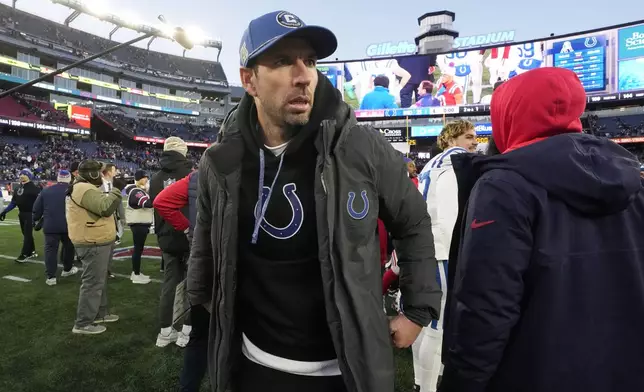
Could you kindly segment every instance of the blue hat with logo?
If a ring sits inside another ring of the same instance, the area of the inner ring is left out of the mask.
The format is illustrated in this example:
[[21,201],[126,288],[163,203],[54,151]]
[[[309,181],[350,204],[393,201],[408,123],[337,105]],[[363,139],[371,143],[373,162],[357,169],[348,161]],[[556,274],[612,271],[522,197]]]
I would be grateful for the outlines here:
[[23,175],[27,177],[31,180],[33,180],[34,176],[32,171],[26,168],[24,169],[23,169],[19,172],[19,176],[23,176]]
[[275,44],[281,39],[287,37],[295,37],[307,40],[315,51],[318,59],[323,59],[333,54],[337,47],[337,40],[334,34],[329,30],[323,27],[317,26],[307,26],[298,16],[286,11],[276,11],[261,16],[251,21],[244,32],[239,49],[241,66],[247,67],[249,63]]

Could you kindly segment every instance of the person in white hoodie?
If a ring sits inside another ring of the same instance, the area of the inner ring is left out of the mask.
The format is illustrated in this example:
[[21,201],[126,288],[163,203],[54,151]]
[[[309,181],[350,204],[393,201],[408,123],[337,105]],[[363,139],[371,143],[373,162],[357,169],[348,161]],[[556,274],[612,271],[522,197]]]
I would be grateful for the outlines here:
[[442,366],[441,359],[441,351],[443,331],[443,315],[446,298],[446,285],[448,266],[448,258],[452,235],[458,212],[458,188],[456,178],[450,158],[455,154],[476,152],[477,143],[474,125],[470,121],[458,120],[445,125],[438,138],[438,144],[442,151],[428,162],[424,167],[419,176],[419,189],[427,203],[427,209],[431,218],[436,258],[438,262],[436,277],[439,285],[443,291],[440,320],[434,320],[430,326],[424,328],[412,346],[413,354],[415,385],[415,391],[428,392],[435,392]]

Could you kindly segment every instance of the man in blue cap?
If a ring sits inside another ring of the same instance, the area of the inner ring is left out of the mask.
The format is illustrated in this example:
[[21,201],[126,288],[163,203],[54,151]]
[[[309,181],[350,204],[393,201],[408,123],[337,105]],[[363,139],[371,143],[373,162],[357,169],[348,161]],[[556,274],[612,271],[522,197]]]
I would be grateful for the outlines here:
[[42,188],[33,183],[34,174],[30,170],[26,168],[20,171],[19,176],[20,184],[13,189],[13,193],[12,200],[8,206],[0,213],[0,221],[4,221],[7,213],[18,207],[19,211],[19,219],[21,230],[23,237],[23,246],[20,254],[15,261],[19,263],[24,263],[30,258],[37,257],[34,244],[32,214],[33,206]]
[[[209,374],[214,391],[343,392],[391,392],[394,388],[394,366],[392,346],[409,347],[422,328],[438,317],[441,293],[435,281],[436,266],[430,220],[422,197],[407,177],[407,169],[394,148],[372,127],[358,124],[352,109],[343,101],[338,90],[316,69],[317,61],[334,53],[338,41],[329,29],[307,25],[291,12],[275,11],[251,21],[240,42],[240,77],[246,92],[239,105],[228,114],[214,144],[204,153],[199,166],[197,217],[188,275],[188,290],[191,306],[205,306],[211,313]],[[392,235],[399,256],[402,313],[389,322],[382,309],[381,276],[378,241],[375,235],[378,217],[382,219]]]

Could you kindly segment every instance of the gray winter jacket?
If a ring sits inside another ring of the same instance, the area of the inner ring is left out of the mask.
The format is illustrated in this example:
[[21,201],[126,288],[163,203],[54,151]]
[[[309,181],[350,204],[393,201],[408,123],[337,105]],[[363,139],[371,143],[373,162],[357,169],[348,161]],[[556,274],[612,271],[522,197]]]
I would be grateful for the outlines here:
[[[408,179],[406,168],[401,157],[373,127],[358,124],[350,107],[342,102],[338,102],[335,118],[322,121],[315,142],[318,153],[315,184],[319,253],[326,305],[326,316],[344,380],[349,392],[392,392],[394,388],[394,360],[388,321],[382,307],[380,253],[376,235],[377,218],[381,218],[392,234],[399,258],[401,298],[403,310],[412,321],[425,325],[438,318],[441,292],[436,282],[436,265],[431,224],[423,197]],[[203,304],[211,311],[209,359],[209,373],[213,392],[236,391],[231,374],[241,355],[241,333],[235,323],[235,297],[237,290],[238,235],[237,224],[242,157],[244,153],[244,144],[238,125],[236,108],[227,117],[220,131],[219,140],[203,154],[200,164],[198,212],[188,276],[188,294],[192,306]],[[355,210],[352,205],[353,198],[366,198],[368,207],[365,217],[355,215],[365,204],[357,199]]]

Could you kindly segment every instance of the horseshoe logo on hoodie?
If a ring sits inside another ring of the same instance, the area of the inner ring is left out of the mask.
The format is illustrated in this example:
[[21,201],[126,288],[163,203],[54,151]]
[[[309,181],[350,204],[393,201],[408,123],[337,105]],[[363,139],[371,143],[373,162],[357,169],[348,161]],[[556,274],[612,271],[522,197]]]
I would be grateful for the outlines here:
[[[289,202],[291,209],[291,220],[285,227],[276,227],[263,218],[260,226],[266,233],[275,238],[282,240],[290,238],[297,234],[301,227],[304,219],[302,203],[296,193],[296,185],[293,183],[289,183],[283,186],[282,192]],[[264,185],[262,193],[262,203],[265,203],[269,193],[270,187]],[[256,203],[254,212],[256,220],[260,216],[259,203]]]

